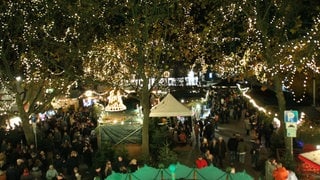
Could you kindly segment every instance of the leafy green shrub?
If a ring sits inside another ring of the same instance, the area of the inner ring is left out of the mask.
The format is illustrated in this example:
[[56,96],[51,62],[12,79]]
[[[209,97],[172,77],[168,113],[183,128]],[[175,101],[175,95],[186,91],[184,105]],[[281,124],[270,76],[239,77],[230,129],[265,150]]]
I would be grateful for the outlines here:
[[178,157],[176,153],[170,149],[168,144],[165,144],[164,146],[159,149],[159,164],[162,164],[165,168],[169,166],[170,164],[174,164],[177,163]]

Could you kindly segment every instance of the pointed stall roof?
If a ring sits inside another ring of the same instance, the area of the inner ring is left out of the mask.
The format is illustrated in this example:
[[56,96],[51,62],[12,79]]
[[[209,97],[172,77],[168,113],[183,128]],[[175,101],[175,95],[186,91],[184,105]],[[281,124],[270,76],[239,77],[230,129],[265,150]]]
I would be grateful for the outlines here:
[[193,115],[192,110],[191,110],[181,103],[173,96],[169,93],[164,99],[160,101],[160,103],[155,106],[152,109],[151,107],[150,117],[167,117],[186,116],[191,116]]

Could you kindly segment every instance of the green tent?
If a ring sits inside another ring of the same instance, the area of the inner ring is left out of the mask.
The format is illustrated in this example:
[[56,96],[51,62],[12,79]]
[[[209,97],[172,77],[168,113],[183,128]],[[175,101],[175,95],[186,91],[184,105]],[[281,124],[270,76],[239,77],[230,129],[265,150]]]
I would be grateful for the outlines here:
[[101,143],[106,142],[110,142],[114,144],[126,143],[129,144],[141,144],[142,125],[137,123],[133,123],[128,125],[120,124],[104,124],[97,127],[99,139],[100,139]]
[[229,176],[229,180],[251,180],[255,179],[253,178],[244,171],[242,172],[238,172],[234,174],[230,174]]
[[[151,179],[149,180],[156,179],[160,179],[161,175],[160,177],[160,170],[152,167],[150,167],[146,165],[144,167],[140,168],[136,171],[133,173],[131,173],[132,180],[138,180]],[[160,178],[157,178],[158,177]]]
[[206,180],[214,180],[212,179],[218,180],[222,177],[227,174],[223,171],[219,169],[212,165],[211,165],[204,168],[199,169],[195,168],[195,170],[194,168],[195,174],[192,178],[188,177],[189,179]]
[[194,170],[195,169],[191,168],[179,163],[177,163],[176,166],[176,171],[175,173],[176,177],[192,177]]
[[224,179],[233,180],[253,180],[253,178],[245,172],[239,172],[234,174],[230,174],[223,171],[219,169],[212,165],[201,169],[193,168],[188,167],[179,163],[174,165],[174,170],[170,166],[165,169],[159,169],[147,166],[147,164],[133,173],[122,174],[113,172],[106,180],[171,180],[175,177],[174,179],[179,180],[177,179],[184,180],[226,180]]

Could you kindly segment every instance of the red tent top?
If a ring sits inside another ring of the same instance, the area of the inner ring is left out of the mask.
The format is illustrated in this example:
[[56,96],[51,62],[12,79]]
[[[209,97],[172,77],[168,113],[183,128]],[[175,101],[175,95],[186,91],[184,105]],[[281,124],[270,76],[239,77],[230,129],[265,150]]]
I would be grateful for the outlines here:
[[313,151],[302,153],[298,156],[298,158],[308,165],[315,169],[319,169],[320,171],[320,150],[317,150]]

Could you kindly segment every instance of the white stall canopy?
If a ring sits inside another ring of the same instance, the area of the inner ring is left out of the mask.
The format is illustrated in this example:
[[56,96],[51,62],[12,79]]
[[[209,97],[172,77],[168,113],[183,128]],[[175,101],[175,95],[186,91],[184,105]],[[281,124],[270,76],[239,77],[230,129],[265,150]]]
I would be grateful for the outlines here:
[[193,115],[192,110],[191,110],[181,103],[173,96],[169,93],[163,100],[161,100],[158,104],[151,108],[150,117],[168,117],[187,116],[191,116]]

